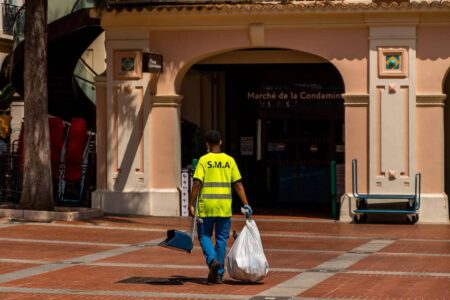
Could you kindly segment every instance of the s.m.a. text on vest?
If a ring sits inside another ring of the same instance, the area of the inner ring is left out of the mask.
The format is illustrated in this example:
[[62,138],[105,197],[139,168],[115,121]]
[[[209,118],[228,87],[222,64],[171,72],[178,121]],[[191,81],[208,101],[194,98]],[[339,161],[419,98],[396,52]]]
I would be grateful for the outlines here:
[[208,168],[230,168],[230,166],[229,162],[213,161],[208,161],[207,164]]

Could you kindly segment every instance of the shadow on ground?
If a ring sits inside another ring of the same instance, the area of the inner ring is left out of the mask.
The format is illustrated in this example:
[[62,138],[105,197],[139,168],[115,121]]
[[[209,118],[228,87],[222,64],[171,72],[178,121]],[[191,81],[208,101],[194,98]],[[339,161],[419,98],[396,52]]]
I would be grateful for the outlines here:
[[[158,277],[132,277],[121,280],[115,283],[138,284],[165,285],[171,285],[175,286],[178,285],[182,285],[187,282],[189,282],[201,285],[209,285],[206,278],[200,277],[190,277],[175,275],[168,278]],[[260,282],[244,282],[233,280],[228,279],[223,281],[224,284],[233,285],[256,285],[263,284]]]

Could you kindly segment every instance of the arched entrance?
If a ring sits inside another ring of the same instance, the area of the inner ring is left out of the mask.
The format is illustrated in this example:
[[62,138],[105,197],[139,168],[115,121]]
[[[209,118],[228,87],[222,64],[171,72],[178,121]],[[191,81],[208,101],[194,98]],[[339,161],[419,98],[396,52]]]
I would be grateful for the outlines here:
[[[182,166],[190,165],[191,159],[201,155],[205,152],[201,133],[212,128],[218,128],[224,135],[224,151],[232,155],[238,163],[252,204],[260,213],[311,215],[325,217],[331,217],[330,165],[333,160],[338,166],[339,178],[343,178],[344,150],[344,104],[341,96],[344,92],[344,83],[338,70],[327,60],[307,53],[278,49],[246,49],[229,52],[205,59],[192,66],[184,78],[181,90],[184,99],[181,110],[182,126]],[[344,179],[338,181],[339,190],[343,193]],[[235,208],[239,208],[239,201],[235,201]]]

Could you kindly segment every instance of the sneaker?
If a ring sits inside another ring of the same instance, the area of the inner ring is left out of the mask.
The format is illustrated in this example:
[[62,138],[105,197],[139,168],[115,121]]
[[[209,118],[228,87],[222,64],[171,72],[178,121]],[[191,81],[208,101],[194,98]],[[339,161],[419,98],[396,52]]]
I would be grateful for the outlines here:
[[216,279],[214,283],[217,284],[222,284],[223,282],[223,275],[217,275]]
[[210,262],[209,269],[210,269],[208,275],[208,282],[212,283],[216,283],[218,275],[218,273],[217,273],[221,266],[220,262],[214,259],[211,263]]

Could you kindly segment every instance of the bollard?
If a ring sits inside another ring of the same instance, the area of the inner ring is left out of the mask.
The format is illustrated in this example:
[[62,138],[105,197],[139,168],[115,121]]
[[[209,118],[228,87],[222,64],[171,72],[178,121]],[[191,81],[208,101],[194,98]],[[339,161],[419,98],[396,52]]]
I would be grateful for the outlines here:
[[336,187],[336,161],[331,161],[330,164],[330,171],[331,177],[330,175],[331,181],[331,194],[332,208],[331,206],[332,212],[331,210],[332,218],[335,220],[337,220],[337,201],[336,196],[337,198]]

